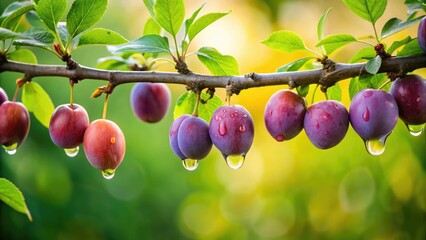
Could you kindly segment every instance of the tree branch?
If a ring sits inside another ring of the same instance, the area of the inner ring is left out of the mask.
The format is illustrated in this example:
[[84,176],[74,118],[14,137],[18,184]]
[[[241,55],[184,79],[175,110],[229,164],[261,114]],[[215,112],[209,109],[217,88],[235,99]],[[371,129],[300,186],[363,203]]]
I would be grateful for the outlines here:
[[[187,75],[177,73],[146,71],[117,71],[101,70],[78,65],[75,69],[69,70],[66,66],[52,65],[37,65],[8,61],[4,61],[0,63],[0,73],[5,71],[25,73],[25,76],[29,79],[37,77],[45,77],[52,76],[63,77],[79,81],[84,79],[105,80],[109,81],[112,87],[127,83],[140,82],[157,82],[187,85],[189,89],[201,90],[207,88],[226,88],[231,86],[234,92],[250,88],[277,85],[287,85],[294,87],[312,84],[320,84],[327,87],[333,85],[337,82],[349,78],[368,74],[365,69],[365,63],[349,64],[334,63],[326,68],[322,69],[304,71],[260,74],[256,73],[251,73],[244,76],[214,76],[191,73]],[[395,57],[384,59],[380,68],[379,73],[388,72],[400,74],[413,71],[417,69],[426,67],[426,55],[417,55],[419,56],[399,57]]]

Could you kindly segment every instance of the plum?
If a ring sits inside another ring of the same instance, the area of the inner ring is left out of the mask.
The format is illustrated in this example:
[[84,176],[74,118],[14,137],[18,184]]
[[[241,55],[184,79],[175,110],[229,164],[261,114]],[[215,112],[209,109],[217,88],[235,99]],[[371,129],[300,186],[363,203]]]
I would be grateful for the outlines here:
[[306,110],[305,100],[300,96],[294,92],[289,90],[280,90],[272,95],[267,104],[265,108],[264,117],[265,126],[270,134],[273,138],[280,142],[285,140],[289,140],[293,138],[299,134],[303,128],[304,117]]
[[0,106],[3,102],[8,101],[8,97],[6,92],[5,92],[3,88],[0,87]]
[[102,171],[102,175],[106,178],[109,179],[113,177],[116,169],[121,163],[124,157],[126,145],[124,136],[118,125],[112,121],[105,119],[98,119],[89,124],[85,132],[83,142],[84,149],[86,157],[92,166]]
[[190,159],[196,160],[200,160],[206,157],[209,153],[211,151],[212,145],[208,130],[208,124],[202,119],[194,116],[190,116],[185,118],[180,125],[178,129],[177,137],[178,143],[179,148],[183,155]]
[[29,113],[26,107],[21,103],[17,102],[5,101],[0,106],[0,143],[6,150],[9,154],[13,154],[16,152],[16,148],[24,141],[28,134],[30,126],[30,118]]
[[213,143],[220,151],[225,159],[229,167],[236,169],[242,167],[246,155],[252,144],[254,136],[254,126],[252,118],[249,112],[244,107],[237,105],[232,106],[222,106],[216,109],[210,122],[209,129],[209,133]]
[[398,106],[400,119],[407,125],[411,133],[416,136],[420,135],[422,131],[423,127],[426,122],[426,81],[422,77],[413,74],[397,78],[393,83],[390,90],[390,93],[394,98]]
[[346,134],[349,126],[349,119],[348,112],[344,106],[340,102],[332,100],[326,100],[313,104],[307,109],[304,120],[304,129],[309,139],[317,148],[324,149],[328,149],[333,147],[340,143]]
[[191,117],[191,116],[187,114],[183,114],[185,115],[182,115],[175,120],[173,122],[170,128],[169,135],[169,139],[170,145],[174,153],[182,160],[186,159],[187,158],[182,152],[179,147],[178,142],[178,131],[183,121],[189,117]]
[[353,98],[350,106],[349,113],[350,122],[353,128],[357,133],[365,142],[367,151],[373,155],[379,155],[383,153],[385,149],[385,141],[396,125],[398,118],[398,106],[392,95],[382,90],[368,89],[364,89],[357,93]]
[[419,25],[417,35],[419,44],[423,51],[426,52],[426,17],[424,17],[421,21]]
[[130,99],[132,109],[135,115],[141,120],[145,122],[151,123],[155,123],[160,121],[166,114],[169,108],[171,100],[171,94],[169,88],[165,84],[161,83],[137,83],[132,89]]
[[58,147],[64,148],[67,155],[71,157],[75,156],[78,152],[78,147],[83,141],[85,131],[89,124],[89,119],[88,115],[86,111],[83,107],[75,103],[71,105],[67,104],[61,105],[56,108],[52,115],[49,126],[49,133],[52,140]]

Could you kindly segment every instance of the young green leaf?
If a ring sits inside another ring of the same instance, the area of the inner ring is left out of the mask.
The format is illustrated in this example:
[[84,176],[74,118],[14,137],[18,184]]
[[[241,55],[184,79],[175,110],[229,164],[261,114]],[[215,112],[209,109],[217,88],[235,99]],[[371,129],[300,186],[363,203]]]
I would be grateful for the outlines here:
[[83,32],[97,23],[105,13],[107,6],[107,0],[75,0],[72,5],[68,13],[67,18],[67,28],[71,39]]
[[34,82],[31,82],[24,84],[22,96],[22,101],[29,111],[33,113],[39,122],[47,128],[49,127],[50,119],[54,110],[54,106],[49,96],[45,91],[38,83]]
[[31,39],[16,39],[13,44],[17,46],[25,46],[41,48],[43,49],[50,50],[49,46],[47,44]]
[[145,24],[144,26],[143,35],[153,35],[151,34],[159,35],[161,32],[161,27],[157,24],[153,18],[149,18]]
[[175,38],[183,22],[185,14],[184,0],[157,0],[154,7],[156,20],[158,24],[168,32]]
[[12,30],[14,30],[17,26],[22,16],[28,12],[34,9],[34,4],[31,2],[15,2],[8,6],[9,9],[13,4],[15,9],[12,11],[7,11],[8,9],[5,10],[5,11],[0,18],[1,19],[1,27]]
[[317,27],[318,41],[319,41],[323,39],[324,27],[326,20],[328,15],[331,10],[331,8],[329,8],[321,17],[318,23]]
[[297,71],[305,65],[309,60],[314,59],[313,57],[305,57],[300,59],[299,59],[282,66],[277,69],[276,72],[286,72]]
[[382,16],[386,8],[387,4],[387,0],[343,0],[343,1],[348,8],[354,13],[361,18],[370,22],[374,25],[378,19]]
[[[366,75],[360,76],[361,81],[364,81],[369,82],[372,88],[377,89],[383,85],[387,80],[388,82],[388,78],[386,74],[387,73],[380,73],[382,74]],[[381,89],[386,91],[389,90],[390,86],[390,84],[383,89]]]
[[371,88],[372,86],[369,80],[363,79],[358,78],[360,77],[354,77],[356,78],[352,78],[349,85],[349,93],[351,101],[355,94],[362,90],[367,88]]
[[411,19],[404,21],[398,18],[393,18],[387,21],[383,27],[381,34],[381,37],[384,38],[388,37],[413,25],[421,20],[424,16],[425,15]]
[[192,15],[189,19],[185,20],[185,37],[184,37],[185,39],[188,33],[188,31],[192,24],[195,20],[195,19],[198,15],[199,13],[205,5],[205,3],[201,5]]
[[140,38],[123,45],[118,46],[117,49],[114,50],[114,54],[128,52],[132,52],[147,53],[145,52],[154,53],[161,53],[163,52],[171,54],[170,50],[169,49],[169,44],[167,39],[168,38],[157,35],[147,35]]
[[417,11],[422,11],[420,10],[426,11],[426,6],[424,0],[405,0],[405,5],[409,8],[408,13],[411,14]]
[[239,74],[237,61],[231,56],[227,55],[223,55],[213,48],[209,47],[203,47],[196,52],[200,61],[211,71],[213,75],[219,76],[224,75],[228,76],[235,75]]
[[33,64],[37,64],[37,59],[35,55],[31,50],[25,49],[18,49],[16,50],[7,54],[7,59],[10,60],[20,62],[28,63]]
[[35,9],[37,13],[37,14],[44,23],[46,27],[54,33],[56,33],[57,25],[59,21],[63,18],[66,12],[67,5],[67,1],[65,0],[40,0],[36,6],[35,4]]
[[302,39],[295,33],[290,31],[282,30],[274,32],[265,40],[262,43],[271,48],[284,52],[293,52],[299,50],[308,50],[305,45]]
[[330,35],[326,37],[317,43],[316,46],[317,47],[323,46],[326,53],[328,55],[335,51],[335,50],[348,44],[357,41],[357,39],[351,35],[347,34],[336,34],[334,35]]
[[371,59],[366,63],[365,68],[368,73],[372,74],[376,74],[379,70],[381,66],[382,62],[382,60],[381,56],[377,55],[375,58]]
[[14,38],[20,37],[21,38],[25,38],[25,36],[23,34],[17,33],[7,29],[3,28],[0,27],[0,40],[2,40]]
[[194,22],[190,26],[188,30],[188,36],[190,41],[200,32],[204,29],[211,24],[224,16],[225,16],[230,13],[228,12],[226,13],[210,13],[203,16],[202,16]]
[[415,38],[405,45],[405,46],[401,51],[397,53],[397,56],[411,56],[415,55],[424,54],[424,53],[419,44],[417,38]]
[[82,33],[79,39],[78,46],[89,45],[110,45],[123,44],[129,41],[119,34],[111,30],[106,29],[102,28],[96,28]]
[[355,63],[361,60],[368,60],[372,59],[376,56],[376,52],[373,47],[369,46],[361,49],[350,59],[349,63]]
[[327,88],[327,95],[329,100],[332,100],[341,101],[342,97],[342,91],[340,86],[337,82],[336,84],[332,86]]
[[32,217],[29,210],[26,205],[24,197],[20,190],[11,182],[8,180],[4,178],[0,178],[0,200],[1,200],[6,204],[18,212],[25,214],[26,214],[29,220],[32,221]]
[[405,45],[411,41],[412,40],[411,36],[407,36],[407,37],[400,41],[396,41],[392,43],[392,44],[387,50],[388,53],[391,54],[397,50],[399,48]]
[[54,37],[51,32],[47,31],[43,28],[34,27],[24,32],[24,35],[31,39],[41,42],[41,43],[50,44],[54,42]]
[[[132,64],[130,60],[129,59],[125,59],[121,57],[117,56],[110,56],[104,58],[98,59],[98,64],[97,62],[96,68],[100,69],[111,70],[117,70],[128,71],[129,69],[130,64]],[[135,64],[136,64],[136,62],[132,63]]]
[[45,28],[43,24],[43,23],[34,10],[30,11],[25,15],[26,21],[33,27],[40,27]]
[[153,19],[156,19],[154,7],[155,5],[155,0],[143,0],[144,3],[147,8],[148,11]]
[[[197,98],[195,93],[188,91],[179,97],[176,103],[174,110],[174,119],[175,119],[184,114],[192,114],[194,110],[196,103]],[[208,100],[206,104],[199,103],[198,116],[203,119],[207,122],[209,122],[215,110],[219,107],[223,105],[223,102],[216,95],[212,97],[214,98]],[[201,93],[201,99],[206,100],[211,96],[205,93]]]
[[310,88],[310,86],[309,85],[306,85],[302,86],[298,86],[296,89],[297,92],[300,96],[305,97],[308,95]]

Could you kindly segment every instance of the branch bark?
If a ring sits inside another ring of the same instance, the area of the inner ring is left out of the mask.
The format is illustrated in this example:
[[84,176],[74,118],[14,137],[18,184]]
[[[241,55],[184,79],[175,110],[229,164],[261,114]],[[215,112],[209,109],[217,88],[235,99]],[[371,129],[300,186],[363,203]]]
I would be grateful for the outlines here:
[[[148,71],[115,71],[95,69],[79,65],[75,69],[71,70],[65,66],[53,65],[37,65],[8,61],[0,62],[0,73],[7,71],[24,73],[26,78],[31,79],[37,77],[45,77],[52,76],[63,77],[79,81],[87,79],[109,81],[113,88],[122,84],[138,82],[158,82],[185,85],[194,90],[201,90],[205,88],[232,88],[233,92],[238,92],[244,89],[276,85],[287,85],[294,87],[312,84],[319,84],[327,86],[332,86],[337,82],[349,78],[368,74],[365,69],[365,63],[351,64],[334,63],[331,68],[294,72],[272,73],[251,73],[244,76],[214,76],[191,73],[187,75],[176,73]],[[379,72],[404,73],[413,71],[417,69],[426,67],[426,55],[417,55],[419,56],[399,57],[395,57],[384,59]]]

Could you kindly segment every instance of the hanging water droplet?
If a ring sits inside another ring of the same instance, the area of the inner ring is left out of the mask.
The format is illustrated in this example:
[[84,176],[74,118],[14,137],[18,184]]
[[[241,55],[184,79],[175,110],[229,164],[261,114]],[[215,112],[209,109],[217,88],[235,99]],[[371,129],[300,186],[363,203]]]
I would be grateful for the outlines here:
[[422,124],[420,125],[407,125],[407,127],[409,131],[412,136],[417,136],[421,135],[424,130],[424,126],[426,125]]
[[241,132],[245,132],[246,131],[246,127],[244,125],[240,125],[239,128],[240,133]]
[[365,143],[366,148],[368,152],[372,155],[377,156],[382,154],[385,150],[385,143],[388,135],[385,136],[379,139],[366,140]]
[[219,127],[218,131],[221,136],[224,136],[227,132],[227,128],[225,122],[224,123],[223,121],[219,123]]
[[242,167],[244,163],[245,159],[245,155],[230,155],[226,157],[226,162],[228,166],[232,169],[238,169]]
[[105,179],[109,179],[108,180],[113,178],[115,174],[115,169],[107,169],[102,171],[102,175]]
[[9,146],[3,146],[6,152],[10,155],[14,155],[16,153],[18,144],[16,143],[13,144]]
[[368,108],[367,106],[362,116],[363,120],[365,121],[369,121],[370,117],[370,113]]
[[189,171],[193,171],[197,169],[199,162],[199,160],[195,159],[186,159],[182,160],[182,163],[185,169]]
[[281,142],[285,140],[284,136],[281,134],[279,135],[277,135],[275,139],[279,142]]
[[78,146],[74,148],[65,148],[64,150],[67,156],[70,157],[74,157],[78,154],[79,150],[79,146]]

